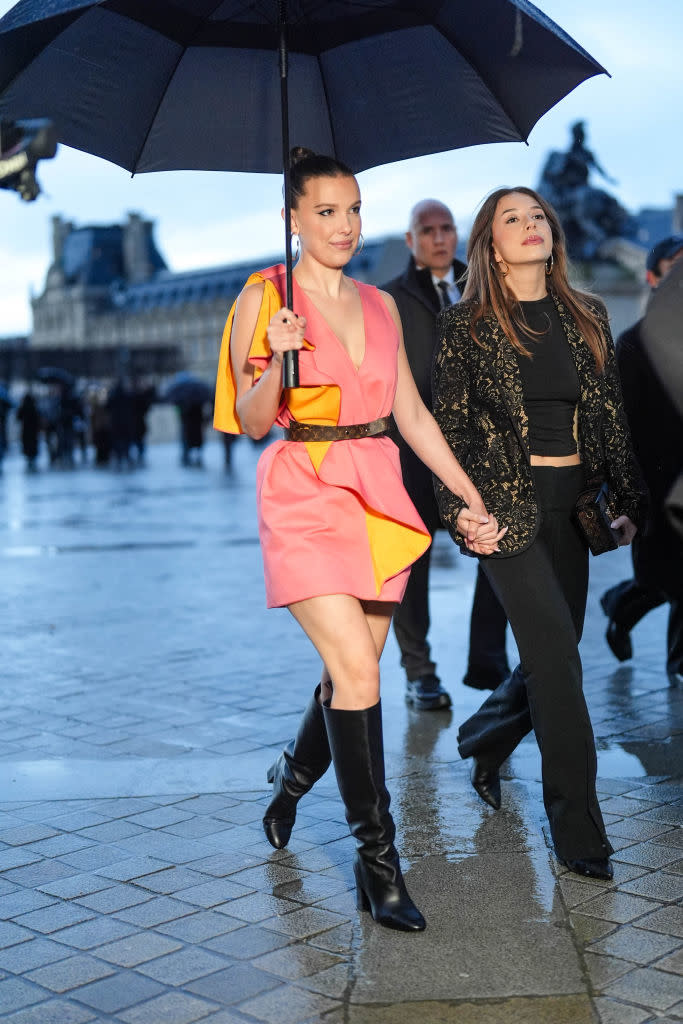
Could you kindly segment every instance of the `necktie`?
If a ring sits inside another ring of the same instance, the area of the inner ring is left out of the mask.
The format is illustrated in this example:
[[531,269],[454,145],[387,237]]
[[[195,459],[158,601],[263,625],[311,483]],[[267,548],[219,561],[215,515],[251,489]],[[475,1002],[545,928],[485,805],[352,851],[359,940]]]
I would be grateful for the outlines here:
[[448,283],[444,280],[440,280],[437,285],[442,310],[443,309],[452,304],[450,296]]

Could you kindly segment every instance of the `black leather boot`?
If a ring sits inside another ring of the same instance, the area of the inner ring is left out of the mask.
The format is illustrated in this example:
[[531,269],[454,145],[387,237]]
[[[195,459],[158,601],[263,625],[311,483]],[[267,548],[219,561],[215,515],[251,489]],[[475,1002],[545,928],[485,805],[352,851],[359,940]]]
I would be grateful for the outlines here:
[[266,780],[274,785],[273,797],[264,815],[263,825],[266,836],[270,844],[277,849],[285,847],[288,843],[295,820],[298,800],[323,776],[330,764],[331,756],[322,708],[318,700],[321,688],[319,684],[304,712],[295,739],[290,742],[268,771]]
[[422,931],[425,927],[425,920],[408,895],[401,871],[398,854],[394,846],[395,826],[389,811],[390,798],[385,783],[381,709],[380,701],[373,707],[359,711],[331,709],[326,702],[323,709],[334,766],[351,833],[358,842],[358,850],[354,866],[359,910],[369,910],[376,922],[386,927],[407,931]]

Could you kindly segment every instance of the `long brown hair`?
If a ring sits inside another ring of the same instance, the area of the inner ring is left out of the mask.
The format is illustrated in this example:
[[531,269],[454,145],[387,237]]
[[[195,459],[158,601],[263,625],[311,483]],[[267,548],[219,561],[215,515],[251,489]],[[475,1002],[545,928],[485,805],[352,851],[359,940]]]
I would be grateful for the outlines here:
[[504,277],[494,262],[492,227],[495,212],[500,199],[512,193],[521,193],[533,199],[543,211],[550,226],[553,239],[551,269],[547,279],[548,287],[571,313],[582,337],[594,356],[597,371],[602,372],[607,356],[607,348],[599,320],[591,305],[591,295],[572,288],[568,279],[568,264],[564,234],[555,210],[543,197],[528,187],[520,186],[511,188],[500,188],[489,195],[482,204],[477,214],[469,237],[467,254],[468,268],[463,300],[473,300],[475,304],[471,327],[472,338],[477,341],[475,326],[480,319],[493,314],[516,350],[528,356],[529,352],[519,338],[519,333],[534,336],[526,323],[518,300],[505,285]]

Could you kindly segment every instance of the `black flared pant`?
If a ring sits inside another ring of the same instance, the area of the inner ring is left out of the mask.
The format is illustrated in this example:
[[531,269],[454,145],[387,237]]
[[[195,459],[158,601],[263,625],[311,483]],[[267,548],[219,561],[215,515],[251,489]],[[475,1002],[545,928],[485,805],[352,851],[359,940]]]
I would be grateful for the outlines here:
[[544,802],[556,851],[563,859],[602,858],[611,853],[595,789],[597,765],[594,737],[582,689],[582,669],[578,648],[585,613],[588,579],[588,550],[570,517],[584,481],[582,466],[533,468],[541,519],[538,535],[527,549],[511,557],[480,559],[485,571],[508,617],[520,654],[520,664],[513,673],[460,728],[458,739],[461,757],[475,756],[490,766],[499,766],[533,727],[541,754]]

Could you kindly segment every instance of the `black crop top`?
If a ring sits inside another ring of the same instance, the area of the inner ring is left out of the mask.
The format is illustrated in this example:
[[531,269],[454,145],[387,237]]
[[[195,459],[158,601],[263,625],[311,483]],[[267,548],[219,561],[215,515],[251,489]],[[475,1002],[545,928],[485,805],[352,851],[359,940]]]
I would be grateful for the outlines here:
[[530,454],[564,456],[577,453],[577,446],[573,431],[575,411],[579,396],[579,381],[573,357],[554,302],[550,295],[541,300],[520,302],[526,321],[532,330],[542,333],[532,337],[520,332],[518,337],[533,358],[516,353],[522,379],[524,403],[528,418]]

